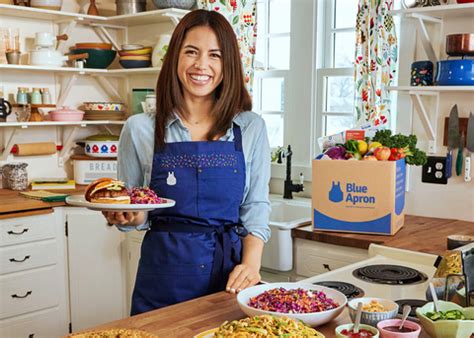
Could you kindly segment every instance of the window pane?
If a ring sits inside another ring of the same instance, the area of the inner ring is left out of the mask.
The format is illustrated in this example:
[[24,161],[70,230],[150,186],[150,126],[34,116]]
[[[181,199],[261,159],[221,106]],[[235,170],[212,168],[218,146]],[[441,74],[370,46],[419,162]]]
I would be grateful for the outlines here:
[[335,38],[334,47],[334,60],[333,58],[334,67],[351,67],[353,66],[355,50],[355,32],[343,32],[339,33],[334,33],[333,37]]
[[270,2],[270,33],[285,33],[290,32],[291,9],[290,0],[274,0]]
[[266,44],[267,40],[265,39],[257,39],[256,44],[256,52],[255,56],[254,65],[256,70],[265,70],[266,64],[265,59],[266,61]]
[[353,125],[354,117],[352,116],[326,116],[322,118],[325,119],[325,128],[323,128],[323,130],[324,136],[331,135],[335,134],[348,129],[352,127]]
[[262,111],[284,111],[284,78],[263,78],[261,82],[262,90],[262,103],[261,107]]
[[275,148],[283,145],[283,116],[274,114],[261,114],[262,118],[265,120],[269,139],[270,147]]
[[256,14],[257,16],[256,20],[257,26],[257,36],[262,36],[267,34],[266,25],[267,27],[267,17],[266,6],[264,2],[257,2],[257,10]]
[[269,69],[289,69],[289,62],[290,54],[289,56],[290,41],[290,37],[282,37],[278,38],[271,38],[269,42],[270,43],[269,50]]
[[358,5],[358,0],[336,0],[335,13],[335,28],[344,28],[355,27],[357,13]]
[[328,77],[326,81],[327,81],[326,105],[325,110],[327,112],[335,112],[339,113],[344,112],[354,112],[354,82],[353,77],[345,76],[335,76],[333,77]]

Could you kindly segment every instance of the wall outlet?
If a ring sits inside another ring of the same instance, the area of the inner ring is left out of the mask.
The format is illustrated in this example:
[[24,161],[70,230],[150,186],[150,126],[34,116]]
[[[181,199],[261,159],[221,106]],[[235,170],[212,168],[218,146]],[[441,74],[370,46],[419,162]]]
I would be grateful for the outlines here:
[[427,158],[427,162],[422,168],[422,182],[428,183],[441,184],[447,184],[447,179],[445,175],[446,157],[428,156]]

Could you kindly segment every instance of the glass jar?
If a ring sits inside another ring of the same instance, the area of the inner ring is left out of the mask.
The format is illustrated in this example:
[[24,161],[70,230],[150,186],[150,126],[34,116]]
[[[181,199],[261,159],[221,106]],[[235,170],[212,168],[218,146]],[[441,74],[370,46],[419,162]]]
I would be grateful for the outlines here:
[[19,87],[18,89],[16,101],[17,101],[17,104],[24,105],[26,105],[28,102],[28,96],[27,91],[28,89],[23,87]]
[[42,96],[39,88],[33,88],[33,90],[31,94],[31,103],[34,104],[42,104]]
[[22,162],[12,163],[6,164],[1,167],[2,177],[2,182],[3,188],[7,188],[13,190],[26,190],[28,186],[28,177],[26,168],[29,164]]

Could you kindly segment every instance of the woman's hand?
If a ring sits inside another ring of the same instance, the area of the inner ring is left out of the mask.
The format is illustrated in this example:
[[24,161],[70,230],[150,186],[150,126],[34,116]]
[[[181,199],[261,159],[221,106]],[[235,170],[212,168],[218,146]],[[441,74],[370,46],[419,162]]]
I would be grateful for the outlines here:
[[145,218],[145,212],[119,212],[103,211],[102,213],[110,224],[118,225],[137,226],[144,223]]
[[230,273],[228,281],[226,288],[226,291],[232,293],[237,293],[248,287],[255,285],[260,282],[261,278],[258,267],[246,264],[240,264],[235,266],[234,270]]

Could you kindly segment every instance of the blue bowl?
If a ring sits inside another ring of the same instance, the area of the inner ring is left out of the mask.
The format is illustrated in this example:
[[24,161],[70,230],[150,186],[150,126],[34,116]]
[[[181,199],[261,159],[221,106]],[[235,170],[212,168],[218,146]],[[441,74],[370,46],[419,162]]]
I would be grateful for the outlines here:
[[151,64],[151,60],[119,60],[119,62],[123,68],[146,68],[150,66]]
[[462,60],[445,60],[437,62],[437,74],[436,79],[437,85],[458,86],[470,86],[474,85],[474,59],[466,59]]

